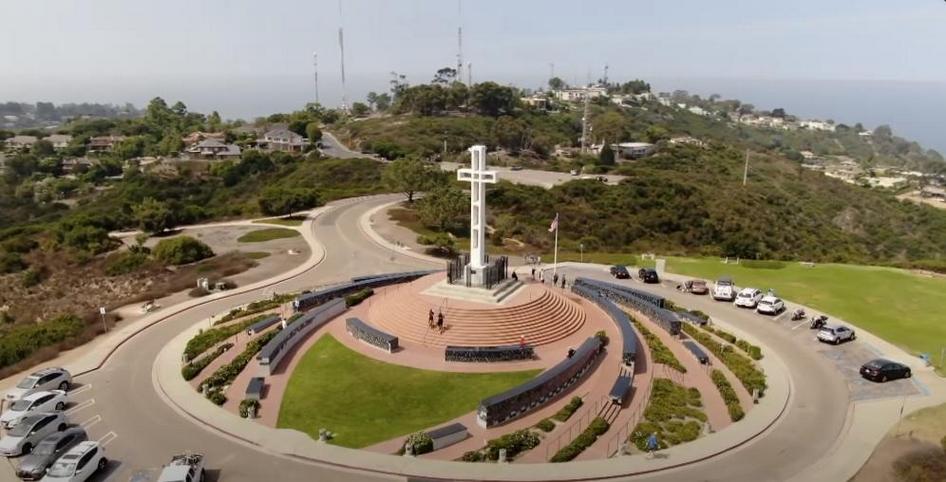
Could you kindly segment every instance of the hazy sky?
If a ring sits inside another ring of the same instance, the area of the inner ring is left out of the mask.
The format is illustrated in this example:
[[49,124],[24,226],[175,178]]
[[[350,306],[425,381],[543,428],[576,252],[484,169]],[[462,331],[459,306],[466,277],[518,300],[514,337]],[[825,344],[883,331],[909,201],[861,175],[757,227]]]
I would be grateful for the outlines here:
[[[344,0],[340,13],[337,1],[160,0],[147,2],[123,0],[0,0],[0,43],[4,51],[0,67],[0,100],[105,101],[142,103],[155,95],[184,100],[193,107],[218,108],[227,115],[254,115],[302,104],[312,92],[312,52],[319,53],[321,101],[334,105],[340,98],[337,28],[344,25],[349,98],[361,98],[369,90],[386,90],[389,71],[405,72],[412,83],[428,81],[437,68],[456,64],[456,27],[461,20],[456,0]],[[803,0],[780,1],[738,0],[561,1],[557,0],[466,0],[462,6],[465,62],[473,62],[473,80],[492,79],[527,86],[543,85],[554,61],[556,74],[573,83],[599,77],[608,63],[611,79],[646,78],[661,87],[687,88],[687,79],[780,79],[946,81],[946,2],[935,0]]]

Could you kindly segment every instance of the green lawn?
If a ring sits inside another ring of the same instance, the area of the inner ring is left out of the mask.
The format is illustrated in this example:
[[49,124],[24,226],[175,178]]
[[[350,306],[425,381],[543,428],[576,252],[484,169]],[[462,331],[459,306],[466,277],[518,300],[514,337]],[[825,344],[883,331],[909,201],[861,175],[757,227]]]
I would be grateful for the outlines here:
[[266,218],[268,219],[255,220],[254,223],[261,224],[276,224],[286,226],[294,227],[301,226],[304,220],[303,218]]
[[357,353],[344,346],[330,335],[325,335],[305,354],[291,377],[280,408],[278,427],[300,430],[317,439],[319,428],[325,428],[337,434],[332,443],[345,447],[360,448],[437,425],[474,410],[481,399],[519,384],[535,376],[539,370],[487,374],[460,374],[417,369],[380,362]]
[[671,258],[667,262],[668,271],[712,280],[723,274],[731,275],[739,286],[753,286],[763,289],[774,288],[779,296],[802,303],[860,326],[912,353],[930,353],[935,363],[939,364],[941,350],[946,347],[946,278],[921,276],[905,270],[879,267],[831,264],[818,264],[811,268],[790,261],[772,269],[722,263],[716,258]]
[[249,243],[262,242],[279,239],[296,237],[302,235],[298,231],[284,228],[267,228],[249,232],[239,237],[236,241],[243,243]]

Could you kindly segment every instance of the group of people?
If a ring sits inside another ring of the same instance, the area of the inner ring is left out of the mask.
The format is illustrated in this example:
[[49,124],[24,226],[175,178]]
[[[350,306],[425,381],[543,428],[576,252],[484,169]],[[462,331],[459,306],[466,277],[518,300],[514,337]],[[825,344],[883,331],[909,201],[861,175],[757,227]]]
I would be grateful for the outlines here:
[[429,328],[437,328],[440,334],[443,334],[445,329],[444,326],[444,316],[442,312],[438,310],[435,324],[435,317],[434,312],[431,308],[429,311],[429,318],[428,322]]
[[[551,286],[555,287],[559,285],[563,290],[566,286],[566,278],[563,273],[560,277],[557,272],[552,275],[551,281]],[[538,278],[536,276],[536,269],[534,266],[531,270],[532,279],[534,280],[539,279],[537,280],[544,284],[546,280],[545,270],[538,270]]]

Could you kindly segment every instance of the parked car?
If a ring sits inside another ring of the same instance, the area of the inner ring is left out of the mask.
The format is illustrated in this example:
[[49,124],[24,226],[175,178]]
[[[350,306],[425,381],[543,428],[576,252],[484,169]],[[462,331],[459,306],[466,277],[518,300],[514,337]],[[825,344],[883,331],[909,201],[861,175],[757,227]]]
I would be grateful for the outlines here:
[[765,296],[758,302],[756,310],[759,314],[775,315],[780,313],[785,310],[785,304],[780,298],[769,295],[770,296]]
[[97,441],[83,441],[71,449],[64,455],[54,462],[42,480],[52,482],[83,482],[89,479],[93,474],[106,468],[108,464],[104,448]]
[[61,411],[65,408],[66,402],[66,392],[59,390],[53,390],[51,391],[45,391],[35,392],[24,397],[12,403],[0,416],[0,424],[3,428],[8,429],[13,426],[23,417],[31,413]]
[[763,297],[761,290],[754,288],[743,288],[737,295],[735,301],[735,306],[739,307],[752,309],[756,308],[759,302]]
[[580,173],[580,171],[575,169],[573,169],[569,171],[569,174],[572,176],[578,176]]
[[852,341],[857,337],[854,331],[842,325],[826,325],[817,333],[817,339],[823,342],[838,344],[845,341]]
[[79,443],[87,440],[88,436],[84,429],[77,427],[73,427],[61,432],[56,432],[42,440],[33,450],[30,454],[20,459],[17,474],[22,480],[40,480],[45,474],[46,469],[54,463],[57,459]]
[[202,482],[205,480],[204,457],[202,454],[182,454],[173,456],[171,462],[163,467],[157,482]]
[[865,363],[860,369],[860,374],[865,378],[873,381],[884,382],[891,380],[903,378],[909,378],[912,376],[911,369],[906,365],[886,359],[878,358]]
[[514,165],[510,167],[511,172],[512,171],[520,171],[524,168],[522,166],[518,165]]
[[628,279],[631,277],[626,267],[622,265],[615,265],[610,268],[610,273],[614,278],[621,279]]
[[66,370],[62,368],[46,368],[29,375],[18,383],[16,387],[8,391],[5,395],[6,402],[10,402],[18,400],[34,392],[55,389],[67,391],[71,385],[72,381],[71,374]]
[[48,436],[58,431],[63,431],[68,428],[64,414],[60,413],[38,413],[25,416],[0,439],[0,456],[8,457],[29,454],[35,446]]
[[659,283],[659,279],[658,274],[655,269],[649,268],[641,268],[638,273],[640,280],[646,283]]
[[687,280],[684,285],[685,291],[693,294],[700,295],[705,295],[709,293],[709,288],[707,282],[703,280]]
[[712,293],[713,299],[720,301],[733,301],[735,298],[735,287],[732,278],[728,277],[722,277],[715,282]]

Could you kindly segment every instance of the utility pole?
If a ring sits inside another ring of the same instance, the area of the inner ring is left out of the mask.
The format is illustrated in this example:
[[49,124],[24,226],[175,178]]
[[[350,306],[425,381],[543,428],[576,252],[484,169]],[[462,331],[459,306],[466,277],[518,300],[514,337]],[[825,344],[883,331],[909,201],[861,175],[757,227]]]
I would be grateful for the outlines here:
[[458,19],[459,23],[458,28],[458,40],[457,63],[457,81],[462,83],[463,79],[462,72],[463,66],[462,43],[462,4],[461,0],[457,0],[458,15]]
[[319,97],[318,74],[318,58],[317,53],[314,52],[313,55],[314,80],[315,88],[315,103],[318,104],[320,103]]
[[743,182],[743,186],[747,186],[747,180],[749,165],[749,149],[746,150],[745,160],[744,175]]
[[589,125],[590,99],[590,93],[586,90],[584,93],[584,106],[582,120],[581,153],[585,155],[587,147],[587,141],[589,134],[590,127]]
[[609,67],[608,64],[605,64],[604,67],[603,82],[606,86],[608,83],[608,71]]
[[338,4],[340,25],[338,31],[338,39],[340,51],[340,68],[341,74],[342,96],[342,102],[341,107],[343,111],[348,111],[348,102],[346,86],[345,66],[344,43],[342,9],[342,2],[339,0]]

